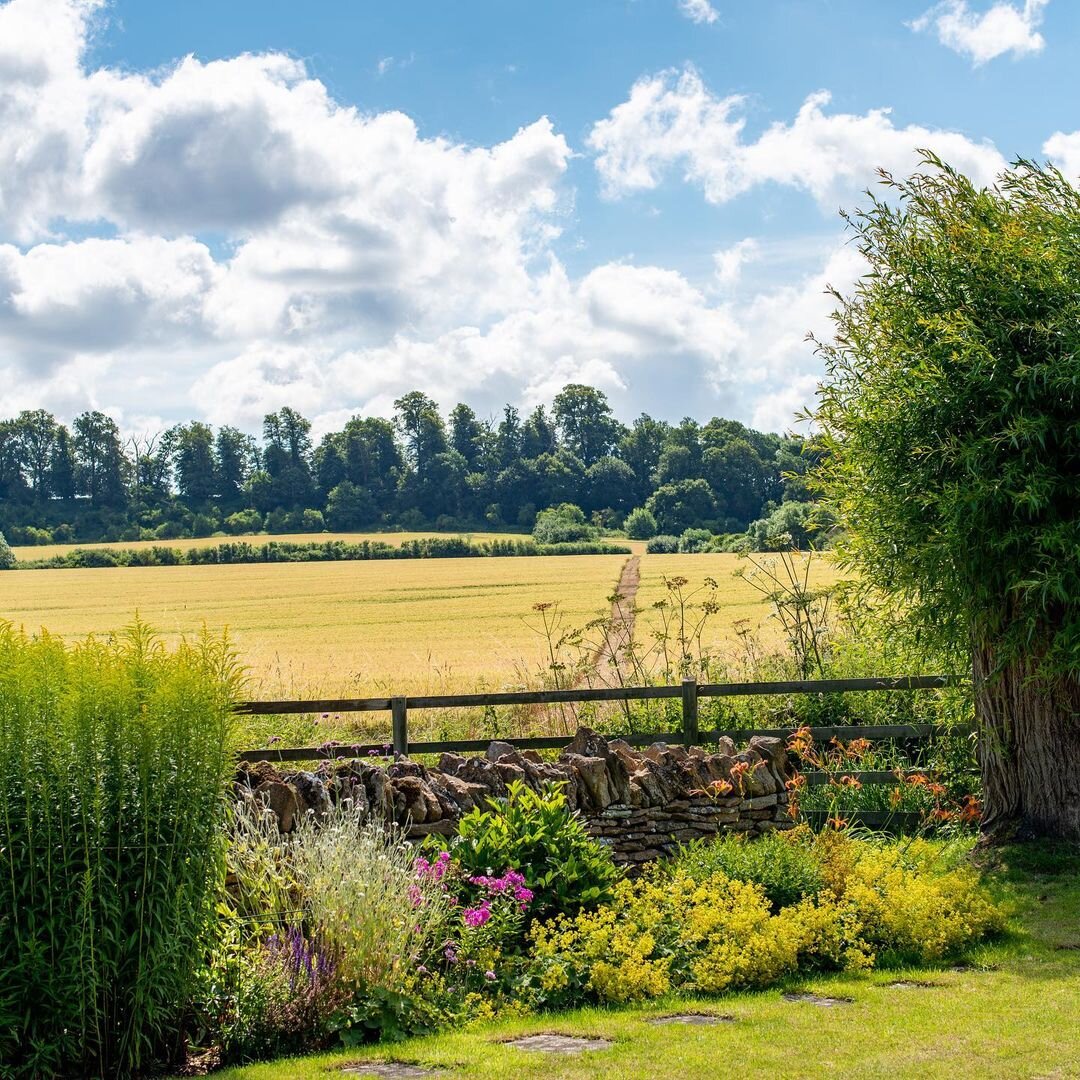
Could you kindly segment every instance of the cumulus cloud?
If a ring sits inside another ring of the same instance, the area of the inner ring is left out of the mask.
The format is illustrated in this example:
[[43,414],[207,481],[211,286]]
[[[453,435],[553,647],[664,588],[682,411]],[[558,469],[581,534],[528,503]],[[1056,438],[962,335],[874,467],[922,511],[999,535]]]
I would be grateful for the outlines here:
[[1043,152],[1061,171],[1074,184],[1080,182],[1080,131],[1069,133],[1058,131],[1048,138],[1042,146]]
[[917,32],[933,31],[943,45],[970,59],[976,67],[1009,52],[1016,58],[1040,52],[1045,47],[1045,40],[1037,28],[1041,24],[1044,10],[1049,0],[1025,0],[1021,8],[1010,2],[997,2],[981,13],[972,10],[966,0],[943,0],[908,25]]
[[774,122],[756,140],[745,139],[745,99],[739,95],[720,97],[712,93],[693,67],[645,77],[633,85],[628,98],[594,126],[588,138],[605,191],[611,196],[656,188],[671,169],[680,168],[685,181],[699,185],[710,203],[724,203],[766,182],[805,190],[827,209],[872,182],[877,166],[903,173],[916,164],[918,148],[930,148],[979,182],[990,182],[1005,162],[991,143],[974,141],[959,133],[911,125],[896,127],[888,109],[873,109],[864,114],[828,112],[831,94],[821,90],[808,96],[791,123]]
[[206,336],[203,306],[218,273],[207,247],[191,239],[172,241],[157,237],[135,237],[126,239],[88,239],[77,243],[37,244],[25,253],[11,245],[0,245],[0,341],[6,342],[9,355],[19,355],[24,366],[38,372],[62,364],[75,352],[106,352],[121,347],[189,343]]
[[[386,414],[401,392],[420,386],[446,406],[464,397],[484,412],[511,400],[525,406],[549,400],[569,380],[605,388],[624,414],[646,407],[663,416],[708,410],[783,427],[816,378],[816,362],[802,335],[824,322],[823,276],[845,268],[829,250],[790,284],[750,289],[742,269],[767,255],[750,239],[721,250],[702,283],[666,267],[613,262],[571,277],[554,246],[573,204],[565,179],[571,155],[567,141],[544,116],[488,146],[426,136],[401,112],[368,113],[343,105],[298,60],[277,54],[243,55],[206,63],[190,56],[152,73],[87,66],[87,47],[101,9],[96,0],[12,0],[0,5],[0,415],[44,404],[66,417],[88,406],[112,411],[126,428],[195,415],[256,429],[265,413],[286,404],[299,408],[323,431],[355,411]],[[869,163],[903,161],[918,129],[896,129],[885,113],[830,114],[825,96],[812,97],[793,122],[744,139],[741,100],[715,98],[689,70],[645,80],[592,133],[601,173],[613,192],[654,187],[669,168],[681,167],[712,201],[725,201],[766,179],[803,188],[822,201]],[[995,153],[951,135],[979,162]]]
[[713,24],[719,20],[719,13],[708,0],[679,0],[679,9],[682,14],[693,22],[699,24]]

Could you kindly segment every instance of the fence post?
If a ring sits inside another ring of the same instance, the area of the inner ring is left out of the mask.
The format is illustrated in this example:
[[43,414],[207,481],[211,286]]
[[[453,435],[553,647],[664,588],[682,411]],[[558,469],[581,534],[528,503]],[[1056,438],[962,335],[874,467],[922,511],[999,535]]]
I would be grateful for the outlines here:
[[695,679],[683,679],[682,684],[682,705],[683,743],[688,748],[696,745],[698,738],[698,687]]
[[392,720],[392,736],[394,753],[404,756],[408,754],[407,706],[405,696],[391,698]]

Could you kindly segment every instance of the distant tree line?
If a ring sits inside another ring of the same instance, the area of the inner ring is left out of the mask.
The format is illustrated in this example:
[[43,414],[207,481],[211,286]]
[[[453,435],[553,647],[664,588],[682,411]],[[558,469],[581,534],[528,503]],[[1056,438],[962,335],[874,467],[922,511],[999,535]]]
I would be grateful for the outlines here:
[[229,534],[345,531],[386,527],[531,530],[542,511],[567,504],[580,508],[590,527],[623,528],[639,538],[705,528],[713,533],[740,533],[778,513],[783,505],[809,502],[804,477],[818,452],[802,438],[758,432],[732,420],[665,422],[643,414],[627,426],[616,418],[603,391],[573,383],[557,394],[550,411],[540,406],[525,416],[508,404],[498,420],[481,419],[467,404],[457,404],[445,418],[431,398],[416,390],[396,400],[394,418],[355,417],[314,444],[309,421],[288,406],[265,417],[261,442],[229,425],[214,429],[199,420],[181,424],[155,435],[125,440],[114,420],[97,410],[81,414],[67,427],[45,410],[26,411],[0,423],[0,528],[12,543],[123,541]]

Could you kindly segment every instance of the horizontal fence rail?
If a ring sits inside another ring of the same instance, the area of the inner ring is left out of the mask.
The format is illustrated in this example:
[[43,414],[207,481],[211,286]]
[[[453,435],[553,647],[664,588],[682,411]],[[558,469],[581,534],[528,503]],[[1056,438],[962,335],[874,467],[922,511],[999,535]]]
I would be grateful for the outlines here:
[[[698,700],[705,698],[800,694],[821,695],[834,693],[941,689],[965,683],[965,677],[948,675],[847,679],[701,684],[689,678],[679,685],[528,691],[452,695],[239,702],[233,711],[241,715],[264,715],[390,711],[392,719],[392,741],[381,743],[346,743],[331,741],[317,747],[273,748],[240,752],[239,760],[303,761],[327,758],[474,751],[484,751],[492,740],[409,741],[408,712],[414,709],[455,708],[518,705],[672,699],[681,700],[682,730],[669,732],[635,733],[618,736],[635,747],[658,742],[682,743],[687,746],[718,741],[722,736],[744,739],[756,736],[788,737],[793,729],[698,729]],[[876,741],[923,740],[944,730],[936,725],[827,726],[810,729],[815,741],[869,737]],[[569,743],[568,735],[501,739],[517,749],[560,749]]]

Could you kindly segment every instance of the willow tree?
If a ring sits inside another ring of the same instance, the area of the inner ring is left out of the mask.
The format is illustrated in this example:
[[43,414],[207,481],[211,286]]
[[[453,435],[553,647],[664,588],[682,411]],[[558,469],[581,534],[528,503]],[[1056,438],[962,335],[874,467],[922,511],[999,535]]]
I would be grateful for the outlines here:
[[1080,836],[1080,193],[1055,169],[1020,160],[989,188],[980,188],[927,152],[918,172],[902,182],[883,172],[880,194],[870,193],[868,209],[846,216],[868,268],[848,297],[836,293],[835,338],[817,344],[828,368],[816,416],[831,452],[822,470],[825,493],[848,528],[843,557],[922,635],[970,658],[974,681],[987,834]]

